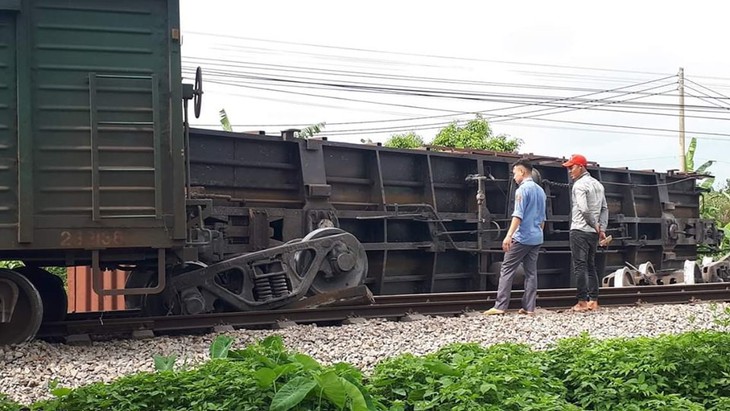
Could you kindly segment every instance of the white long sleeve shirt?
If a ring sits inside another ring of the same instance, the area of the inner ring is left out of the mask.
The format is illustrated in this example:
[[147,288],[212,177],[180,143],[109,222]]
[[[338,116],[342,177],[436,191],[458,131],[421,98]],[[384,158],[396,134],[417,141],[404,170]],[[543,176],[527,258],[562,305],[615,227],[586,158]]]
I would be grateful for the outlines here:
[[572,186],[571,197],[572,206],[571,215],[571,230],[578,230],[591,233],[596,233],[595,226],[597,221],[600,225],[601,230],[605,230],[608,222],[608,209],[603,185],[589,174],[586,172],[577,179]]

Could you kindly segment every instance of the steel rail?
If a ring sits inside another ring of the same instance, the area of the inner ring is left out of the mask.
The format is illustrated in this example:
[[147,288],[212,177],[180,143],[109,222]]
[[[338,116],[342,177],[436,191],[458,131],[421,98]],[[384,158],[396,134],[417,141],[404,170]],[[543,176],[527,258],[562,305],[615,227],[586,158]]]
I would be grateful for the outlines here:
[[[110,318],[104,318],[105,313],[97,313],[97,318],[90,318],[90,314],[84,314],[82,319],[44,324],[36,337],[46,339],[56,339],[74,335],[107,335],[130,334],[135,331],[144,330],[162,333],[202,330],[209,330],[217,326],[225,325],[237,328],[271,326],[284,321],[299,323],[323,323],[340,322],[352,317],[393,319],[416,313],[426,315],[455,315],[470,311],[486,309],[493,306],[496,295],[495,291],[471,292],[375,296],[375,304],[223,313],[185,316],[138,317],[138,312],[129,312],[137,315],[125,317],[117,313]],[[600,302],[602,306],[622,306],[646,303],[653,304],[686,303],[700,301],[730,301],[730,283],[709,283],[711,284],[653,286],[614,288],[602,288]],[[563,310],[575,304],[575,289],[545,289],[538,292],[538,307]],[[518,308],[523,291],[513,291],[511,308]]]

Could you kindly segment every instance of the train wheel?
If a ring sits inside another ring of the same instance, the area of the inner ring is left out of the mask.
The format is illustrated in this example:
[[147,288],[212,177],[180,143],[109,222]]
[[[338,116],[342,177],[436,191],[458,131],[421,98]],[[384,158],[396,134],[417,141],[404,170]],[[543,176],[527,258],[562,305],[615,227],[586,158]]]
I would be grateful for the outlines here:
[[[10,318],[0,318],[0,345],[21,343],[31,340],[36,334],[41,324],[43,316],[43,305],[40,294],[29,279],[14,271],[0,268],[0,317],[6,317],[13,305],[15,310]],[[17,300],[11,297],[17,295]]]
[[[149,294],[145,295],[125,295],[125,309],[139,309],[146,316],[162,316],[167,315],[168,311],[164,306],[162,298],[160,294]],[[142,269],[131,271],[125,284],[125,288],[144,288],[155,287],[157,280],[157,273],[151,270]]]
[[[181,301],[180,293],[167,288],[158,294],[136,295],[128,295],[125,299],[125,305],[127,309],[140,309],[145,316],[155,316],[178,315],[183,314],[183,305]],[[126,288],[134,288],[155,287],[157,280],[157,271],[144,270],[135,270],[130,273],[126,284]],[[199,262],[189,262],[175,266],[167,268],[168,279],[177,275],[193,270],[206,267],[206,265]]]
[[[319,294],[356,286],[362,283],[367,274],[368,263],[364,247],[357,241],[346,243],[341,241],[336,243],[319,268],[317,274],[310,287],[309,291],[315,294]],[[313,252],[305,250],[295,255],[296,266],[300,275],[308,270],[314,257]],[[347,233],[339,228],[320,228],[309,233],[302,241],[327,237]]]
[[43,322],[64,321],[68,308],[68,297],[62,279],[43,269],[36,267],[19,267],[13,270],[27,277],[35,287],[40,295],[43,305]]

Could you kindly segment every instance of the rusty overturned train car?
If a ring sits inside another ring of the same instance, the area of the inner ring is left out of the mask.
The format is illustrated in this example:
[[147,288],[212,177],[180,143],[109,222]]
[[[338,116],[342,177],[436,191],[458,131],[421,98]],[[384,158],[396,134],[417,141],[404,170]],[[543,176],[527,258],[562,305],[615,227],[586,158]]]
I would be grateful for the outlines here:
[[[376,294],[485,290],[494,286],[502,255],[500,244],[512,209],[514,187],[509,174],[511,162],[522,156],[493,153],[457,153],[432,150],[393,150],[377,146],[295,139],[290,131],[278,136],[218,132],[186,128],[188,101],[192,101],[195,114],[200,115],[203,80],[199,70],[193,85],[181,85],[179,7],[178,0],[0,0],[0,260],[21,260],[26,267],[0,270],[0,344],[21,342],[33,338],[42,321],[59,321],[65,312],[66,292],[60,280],[40,267],[90,265],[95,291],[101,295],[126,295],[128,304],[148,314],[178,314],[278,308],[305,297],[365,283]],[[700,195],[693,176],[592,166],[590,170],[606,187],[614,243],[600,254],[601,273],[649,261],[658,273],[674,271],[697,256],[697,245],[715,246],[720,238],[713,222],[699,219]],[[548,195],[546,239],[540,259],[540,287],[570,287],[568,238],[570,203],[568,176],[558,159],[531,156]],[[104,288],[103,269],[125,270],[128,277],[125,287]]]

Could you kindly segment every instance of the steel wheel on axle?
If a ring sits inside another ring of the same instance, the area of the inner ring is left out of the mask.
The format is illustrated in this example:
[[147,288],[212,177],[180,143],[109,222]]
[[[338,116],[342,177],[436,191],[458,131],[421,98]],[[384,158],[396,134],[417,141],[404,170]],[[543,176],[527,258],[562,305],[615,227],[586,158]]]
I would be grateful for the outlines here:
[[43,322],[51,322],[62,321],[65,319],[68,309],[68,297],[62,279],[42,268],[25,266],[16,268],[13,270],[27,277],[35,287],[40,295],[43,306]]
[[[41,324],[43,317],[43,305],[40,294],[28,278],[15,271],[0,268],[0,301],[6,311],[14,304],[14,311],[8,322],[0,322],[0,345],[23,343],[32,339],[36,334]],[[17,299],[14,303],[7,297],[17,289]]]
[[[354,287],[361,284],[367,275],[368,263],[364,247],[353,237],[354,241],[347,243],[343,241],[337,241],[322,262],[312,283],[309,290],[316,295],[346,288]],[[314,259],[314,252],[310,250],[303,250],[295,254],[295,260],[297,272],[302,275],[309,269]],[[309,233],[302,241],[325,238],[342,234],[352,235],[338,228],[320,228]]]
[[[168,287],[158,294],[129,295],[125,296],[125,305],[127,309],[140,309],[143,315],[150,316],[180,315],[185,313],[179,292]],[[157,286],[157,272],[150,269],[141,268],[132,271],[127,280],[125,288],[151,288]],[[200,262],[187,262],[182,264],[167,268],[168,280],[177,275],[190,271],[206,267],[206,265]]]

